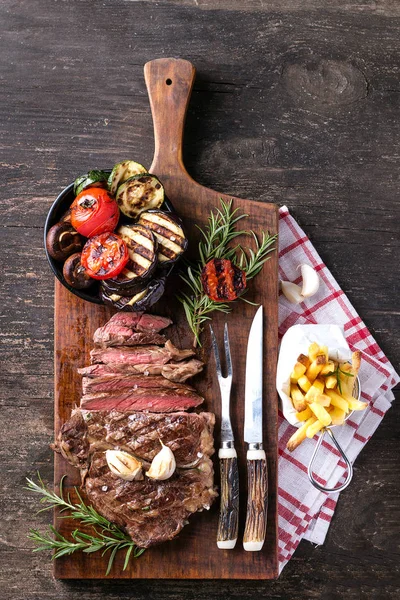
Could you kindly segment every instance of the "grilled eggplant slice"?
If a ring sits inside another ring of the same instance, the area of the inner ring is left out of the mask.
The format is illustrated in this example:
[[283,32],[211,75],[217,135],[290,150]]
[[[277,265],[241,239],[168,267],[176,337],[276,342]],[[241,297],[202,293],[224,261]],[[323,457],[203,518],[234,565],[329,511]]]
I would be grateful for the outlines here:
[[127,265],[128,272],[124,275],[127,279],[132,281],[137,278],[141,278],[142,282],[148,279],[152,274],[157,265],[157,241],[152,232],[141,225],[137,224],[131,225],[121,225],[118,229],[116,233],[124,240],[128,247],[129,257],[129,261]]
[[109,305],[120,310],[129,311],[137,311],[142,312],[146,311],[160,299],[164,292],[166,279],[165,276],[152,280],[140,291],[139,291],[132,296],[123,296],[116,294],[110,294],[106,289],[103,281],[101,287],[101,297],[104,302]]
[[107,186],[108,173],[100,170],[92,170],[88,172],[88,173],[77,178],[74,183],[74,192],[75,196],[79,195],[82,191],[91,187],[102,187],[106,188]]
[[111,194],[115,195],[117,190],[119,186],[133,176],[140,174],[147,173],[147,169],[139,163],[129,160],[125,160],[115,165],[108,179],[108,188]]
[[151,210],[141,213],[138,223],[152,231],[156,238],[158,243],[158,259],[160,266],[165,266],[176,262],[186,249],[188,244],[188,240],[185,236],[180,220],[177,216],[158,210]]
[[127,216],[132,218],[136,218],[143,212],[150,209],[156,209],[160,207],[164,200],[164,189],[158,178],[153,175],[148,174],[141,174],[131,177],[118,187],[116,195],[116,201],[121,211]]

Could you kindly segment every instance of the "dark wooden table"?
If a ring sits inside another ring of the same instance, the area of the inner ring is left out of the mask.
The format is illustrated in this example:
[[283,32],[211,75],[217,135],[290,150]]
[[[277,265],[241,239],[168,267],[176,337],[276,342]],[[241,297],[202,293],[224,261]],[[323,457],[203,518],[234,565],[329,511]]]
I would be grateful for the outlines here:
[[0,7],[1,103],[1,360],[1,458],[0,597],[5,600],[192,598],[196,600],[223,598],[378,599],[399,599],[399,495],[400,463],[398,459],[399,407],[395,405],[356,462],[353,485],[343,493],[325,545],[316,549],[304,541],[276,583],[147,581],[130,583],[63,583],[52,580],[49,556],[33,554],[25,535],[30,524],[47,524],[49,515],[33,516],[38,502],[23,490],[24,479],[38,468],[46,480],[52,479],[53,382],[53,281],[42,248],[42,230],[46,212],[57,193],[78,174],[92,167],[105,168],[127,157],[150,165],[153,149],[152,124],[143,76],[143,64],[154,57],[179,56],[192,60],[198,71],[186,128],[185,159],[189,171],[200,183],[239,196],[289,205],[386,353],[396,365],[399,354],[398,253],[400,101],[400,4],[389,0],[349,2],[334,0],[246,0],[153,2],[113,1],[3,0]]

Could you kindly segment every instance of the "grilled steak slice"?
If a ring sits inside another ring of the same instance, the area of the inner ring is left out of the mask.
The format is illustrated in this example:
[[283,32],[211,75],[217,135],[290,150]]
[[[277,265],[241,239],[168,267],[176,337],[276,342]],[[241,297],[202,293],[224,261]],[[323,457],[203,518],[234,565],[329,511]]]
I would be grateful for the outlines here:
[[183,389],[195,391],[192,387],[181,383],[171,381],[159,375],[151,376],[146,376],[138,374],[116,374],[113,373],[101,375],[103,376],[93,378],[89,377],[83,377],[82,382],[82,388],[83,394],[102,392],[114,393],[117,391],[124,391],[135,390],[139,388],[150,388],[161,389],[165,388],[174,389]]
[[205,400],[193,390],[183,388],[140,388],[128,390],[117,391],[113,394],[106,392],[102,392],[86,394],[81,398],[80,406],[84,409],[89,410],[106,410],[133,411],[141,410],[152,412],[166,412],[186,410],[199,405]]
[[95,348],[90,353],[91,359],[91,363],[120,364],[128,364],[133,365],[150,363],[148,364],[153,364],[157,363],[164,364],[171,360],[179,361],[187,358],[193,356],[194,350],[181,350],[177,348],[168,340],[163,347],[153,345],[134,347],[127,347],[121,346],[109,348]]
[[153,345],[148,346],[134,347],[118,347],[102,349],[93,349],[90,353],[92,363],[119,364],[131,365],[159,363],[164,364],[170,360],[170,354],[164,347],[160,347]]
[[161,334],[152,332],[136,332],[132,333],[130,329],[125,328],[118,326],[110,326],[105,328],[101,328],[103,331],[96,330],[93,338],[96,345],[103,347],[121,346],[122,345],[126,346],[149,345],[163,345],[166,341],[165,336]]
[[199,360],[195,359],[191,359],[191,360],[174,363],[168,363],[163,366],[161,373],[163,377],[173,382],[184,382],[191,377],[201,372],[203,368],[203,363]]
[[[209,508],[217,494],[213,485],[213,468],[210,457],[213,453],[213,429],[215,418],[212,413],[199,413],[147,414],[139,412],[123,413],[115,411],[99,411],[93,412],[75,409],[70,419],[61,429],[53,448],[64,455],[70,463],[81,468],[82,483],[91,504],[103,516],[125,528],[138,546],[145,547],[171,539],[177,535],[192,513]],[[145,476],[142,481],[125,481],[112,474],[105,459],[105,450],[114,448],[128,451],[142,461],[144,470],[148,470],[151,461],[160,449],[160,440],[173,450],[177,465],[177,469],[170,479],[163,481],[152,480]]]
[[137,546],[144,548],[173,539],[181,530],[190,515],[195,512],[210,508],[211,503],[217,494],[213,488],[213,470],[212,461],[206,456],[195,469],[182,470],[178,469],[170,479],[163,481],[156,481],[145,477],[143,481],[128,482],[118,478],[109,470],[104,453],[96,453],[93,457],[88,476],[85,481],[85,488],[88,499],[97,511],[111,521],[125,528]]
[[87,469],[94,452],[109,449],[119,449],[129,452],[142,461],[149,464],[160,449],[160,440],[172,450],[178,467],[183,468],[195,467],[204,455],[209,456],[213,455],[213,430],[215,419],[213,413],[194,413],[178,412],[166,414],[158,413],[103,411],[89,411],[75,408],[70,419],[62,426],[54,447],[74,466]]
[[[132,313],[117,313],[103,326],[96,330],[93,338],[96,345],[103,346],[110,346],[148,344],[165,344],[165,337],[157,334],[163,329],[167,327],[172,323],[170,319],[159,316],[134,312]],[[127,316],[132,314],[132,317]]]

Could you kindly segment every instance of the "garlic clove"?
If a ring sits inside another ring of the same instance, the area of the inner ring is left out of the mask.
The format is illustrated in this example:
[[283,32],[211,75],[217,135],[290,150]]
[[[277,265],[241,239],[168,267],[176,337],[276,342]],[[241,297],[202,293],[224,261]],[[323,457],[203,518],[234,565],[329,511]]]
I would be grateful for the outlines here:
[[160,441],[162,447],[158,454],[153,458],[150,468],[146,473],[146,476],[152,479],[159,480],[166,480],[172,476],[176,468],[176,463],[174,455],[171,449],[163,444],[161,440]]
[[302,284],[301,295],[305,298],[313,296],[317,292],[319,288],[320,283],[320,279],[317,273],[310,265],[306,264],[301,265]]
[[298,304],[302,302],[304,298],[301,294],[301,289],[298,285],[291,282],[281,281],[281,287],[282,291],[285,296],[290,302],[294,304]]
[[142,463],[128,453],[120,450],[108,450],[105,452],[106,456],[106,460],[111,472],[123,480],[130,481],[143,479],[142,468]]

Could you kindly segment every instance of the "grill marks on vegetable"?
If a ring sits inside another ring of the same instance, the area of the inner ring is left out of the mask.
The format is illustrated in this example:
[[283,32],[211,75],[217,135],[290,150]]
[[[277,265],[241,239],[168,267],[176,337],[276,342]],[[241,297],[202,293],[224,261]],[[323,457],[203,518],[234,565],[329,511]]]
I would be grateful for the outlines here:
[[178,219],[161,211],[151,210],[142,213],[138,222],[148,229],[152,231],[158,242],[158,260],[163,264],[175,262],[179,257],[187,248],[187,240]]
[[160,181],[154,175],[148,174],[140,174],[131,177],[119,186],[116,195],[116,201],[121,210],[126,216],[134,218],[139,216],[141,212],[150,209],[155,209],[160,207],[164,200],[164,189]]
[[141,277],[148,276],[155,266],[157,258],[156,250],[157,248],[157,243],[152,232],[141,225],[137,224],[135,225],[124,225],[119,228],[117,232],[122,238],[128,246],[129,259],[130,259],[128,266],[124,271],[123,276],[129,279],[133,279],[136,277]]
[[236,266],[229,260],[224,259],[213,259],[204,266],[201,276],[204,291],[210,299],[216,302],[232,301],[238,298],[246,289],[246,276],[244,272]]

